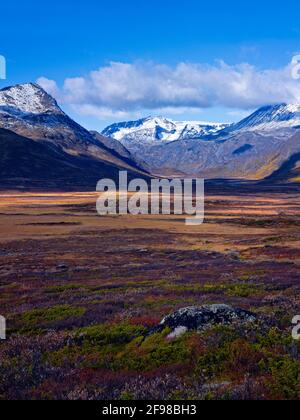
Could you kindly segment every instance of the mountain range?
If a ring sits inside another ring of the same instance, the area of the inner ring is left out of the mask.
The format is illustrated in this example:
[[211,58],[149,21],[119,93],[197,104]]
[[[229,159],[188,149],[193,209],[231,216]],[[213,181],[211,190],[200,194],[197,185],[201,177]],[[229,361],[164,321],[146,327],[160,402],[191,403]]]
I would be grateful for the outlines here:
[[[126,123],[115,124],[105,129],[102,134],[110,135],[123,144],[132,153],[135,158],[142,158],[146,162],[152,173],[165,175],[198,176],[210,179],[221,178],[256,180],[269,179],[276,173],[276,180],[280,179],[281,168],[285,168],[282,180],[297,180],[298,166],[297,156],[300,152],[300,105],[279,104],[261,108],[238,123],[224,125],[220,124],[184,123],[179,124],[165,119],[155,118]],[[285,170],[294,161],[291,177]],[[172,130],[174,126],[179,128]]]
[[11,188],[94,189],[98,180],[105,177],[117,179],[120,170],[128,170],[130,178],[157,176],[183,176],[204,177],[208,179],[238,179],[282,183],[300,180],[300,105],[279,104],[261,108],[237,124],[231,124],[196,122],[177,122],[161,117],[143,119],[136,121],[119,123],[109,126],[101,133],[87,130],[75,122],[60,108],[55,99],[36,84],[29,83],[10,87],[0,90],[0,180],[2,189]]
[[113,124],[105,129],[102,133],[104,136],[111,137],[126,145],[143,142],[152,145],[162,144],[174,141],[180,140],[197,138],[216,133],[221,130],[226,128],[231,124],[213,123],[195,121],[185,121],[181,122],[175,121],[161,117],[148,117],[137,121],[133,121]]

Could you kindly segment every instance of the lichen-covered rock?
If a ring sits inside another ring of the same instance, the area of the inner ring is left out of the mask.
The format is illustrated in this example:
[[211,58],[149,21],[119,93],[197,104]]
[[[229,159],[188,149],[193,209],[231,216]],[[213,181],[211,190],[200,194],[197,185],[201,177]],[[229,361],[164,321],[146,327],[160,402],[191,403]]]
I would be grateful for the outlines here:
[[199,307],[189,307],[181,309],[163,319],[158,329],[162,329],[168,327],[175,331],[181,328],[189,331],[194,330],[201,331],[209,327],[216,325],[229,325],[236,322],[246,323],[247,322],[253,322],[257,319],[255,315],[242,309],[235,309],[227,305],[207,305]]

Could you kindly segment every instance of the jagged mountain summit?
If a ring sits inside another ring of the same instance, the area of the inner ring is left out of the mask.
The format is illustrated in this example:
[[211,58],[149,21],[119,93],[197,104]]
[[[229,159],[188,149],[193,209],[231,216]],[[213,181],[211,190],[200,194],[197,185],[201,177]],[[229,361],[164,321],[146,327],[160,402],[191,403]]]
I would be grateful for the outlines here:
[[160,144],[180,140],[196,138],[202,137],[208,135],[214,134],[223,129],[228,127],[230,124],[213,123],[194,121],[185,121],[181,122],[175,121],[161,117],[148,117],[137,121],[123,122],[114,124],[106,128],[102,133],[104,136],[111,137],[126,145],[133,143],[142,143],[146,145]]

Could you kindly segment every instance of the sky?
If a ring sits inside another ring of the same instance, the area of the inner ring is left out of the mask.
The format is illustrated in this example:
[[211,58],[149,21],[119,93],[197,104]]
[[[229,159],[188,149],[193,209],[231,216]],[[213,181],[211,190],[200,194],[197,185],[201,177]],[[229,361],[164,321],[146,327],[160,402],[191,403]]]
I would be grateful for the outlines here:
[[258,107],[270,103],[300,100],[300,80],[294,80],[291,76],[291,62],[294,56],[300,53],[300,2],[292,0],[286,3],[266,0],[246,2],[228,1],[172,0],[116,0],[112,1],[102,0],[54,0],[44,3],[34,0],[22,2],[12,0],[1,3],[0,52],[7,60],[7,80],[0,80],[0,87],[27,82],[38,82],[56,98],[63,109],[86,128],[100,130],[114,122],[135,119],[151,115],[161,115],[179,120],[198,120],[226,122],[239,120]]

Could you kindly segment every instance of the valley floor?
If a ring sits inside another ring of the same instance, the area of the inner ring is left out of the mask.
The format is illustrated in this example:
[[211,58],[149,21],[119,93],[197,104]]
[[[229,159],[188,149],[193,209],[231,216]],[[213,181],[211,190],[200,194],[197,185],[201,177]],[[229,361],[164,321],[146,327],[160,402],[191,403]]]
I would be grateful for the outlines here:
[[[0,399],[267,399],[300,399],[300,343],[292,339],[292,318],[300,313],[300,194],[295,191],[288,193],[259,193],[227,195],[209,195],[206,199],[206,220],[204,225],[191,227],[185,225],[183,216],[98,216],[95,207],[97,195],[93,193],[6,193],[0,193],[0,314],[7,319],[7,341],[0,341]],[[200,334],[191,332],[172,340],[167,339],[168,330],[152,335],[147,334],[166,315],[180,308],[211,303],[223,303],[253,311],[259,320],[251,325],[213,328]]]

